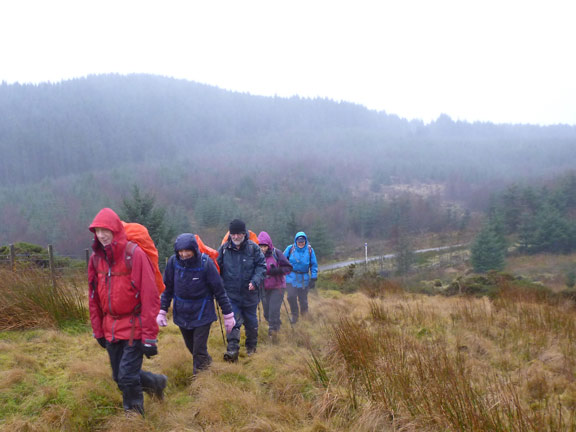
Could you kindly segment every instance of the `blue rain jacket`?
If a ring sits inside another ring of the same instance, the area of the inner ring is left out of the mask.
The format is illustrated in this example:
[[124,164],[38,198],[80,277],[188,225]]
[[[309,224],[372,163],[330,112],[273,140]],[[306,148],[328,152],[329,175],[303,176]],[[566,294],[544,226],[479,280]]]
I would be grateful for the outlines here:
[[[308,288],[310,279],[316,279],[318,272],[318,264],[314,250],[309,244],[306,234],[301,231],[296,234],[294,238],[294,243],[286,247],[284,254],[288,259],[293,268],[292,272],[286,277],[286,283],[298,288]],[[303,248],[299,248],[296,243],[296,238],[300,237],[301,235],[306,239],[306,243]]]

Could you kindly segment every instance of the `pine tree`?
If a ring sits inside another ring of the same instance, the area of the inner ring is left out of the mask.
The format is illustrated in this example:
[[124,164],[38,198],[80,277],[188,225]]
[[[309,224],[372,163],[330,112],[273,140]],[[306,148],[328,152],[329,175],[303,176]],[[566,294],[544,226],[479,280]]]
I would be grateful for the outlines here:
[[146,227],[159,252],[159,259],[160,263],[164,262],[165,258],[172,254],[172,242],[175,235],[175,231],[172,226],[168,225],[165,220],[165,209],[155,207],[155,199],[153,195],[149,194],[142,195],[137,185],[134,184],[131,197],[124,199],[120,215],[124,221],[140,223]]
[[532,252],[567,253],[572,251],[575,238],[575,232],[573,224],[568,221],[560,212],[560,211],[552,206],[545,206],[542,210],[538,212],[533,221],[534,226],[533,241],[531,248]]
[[334,246],[331,238],[328,232],[328,228],[325,222],[321,221],[317,221],[311,228],[309,233],[307,233],[308,238],[311,244],[314,249],[317,259],[326,258],[333,254],[334,250]]
[[506,243],[504,238],[498,231],[493,224],[488,223],[477,236],[471,248],[471,262],[475,272],[482,273],[492,270],[501,270],[505,267]]

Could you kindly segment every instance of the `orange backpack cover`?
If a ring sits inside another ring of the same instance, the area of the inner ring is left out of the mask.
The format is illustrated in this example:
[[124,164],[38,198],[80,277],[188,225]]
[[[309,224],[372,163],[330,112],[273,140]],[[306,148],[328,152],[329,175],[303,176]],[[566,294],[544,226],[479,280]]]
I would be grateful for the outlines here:
[[204,253],[210,257],[216,266],[216,267],[219,273],[220,271],[219,266],[217,262],[218,252],[218,251],[209,247],[204,244],[200,237],[196,234],[195,237],[199,248],[199,252]]
[[149,258],[155,273],[155,279],[159,294],[163,293],[165,289],[162,274],[159,268],[159,256],[158,251],[146,227],[138,223],[130,223],[122,222],[127,236],[127,240],[136,243],[145,253]]
[[[258,245],[259,243],[257,234],[256,234],[250,230],[249,231],[249,239]],[[223,244],[227,241],[230,234],[228,230],[227,232],[222,240],[221,244]]]

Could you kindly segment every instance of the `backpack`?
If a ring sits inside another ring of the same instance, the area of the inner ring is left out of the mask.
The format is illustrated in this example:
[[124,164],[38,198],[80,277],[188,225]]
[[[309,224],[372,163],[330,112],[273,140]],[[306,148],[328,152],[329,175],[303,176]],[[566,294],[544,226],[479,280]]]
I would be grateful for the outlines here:
[[[312,248],[309,242],[308,242],[307,246],[309,251],[310,259],[310,264],[311,266]],[[289,259],[291,255],[295,248],[295,245],[293,244],[290,249],[288,253],[288,254],[287,258]]]
[[178,264],[177,260],[173,260],[174,266],[174,267],[180,269],[178,270],[187,271],[204,271],[206,267],[206,264],[209,258],[211,258],[210,256],[204,253],[201,253],[201,263],[200,267],[196,268],[184,267],[179,264]]
[[[204,244],[200,237],[196,234],[195,236],[199,249],[200,252],[207,255],[208,257],[212,259],[212,260],[216,266],[216,268],[220,273],[220,269],[218,263],[217,264],[218,251],[209,247]],[[204,259],[204,257],[201,258]],[[205,262],[204,260],[203,263]]]
[[272,253],[272,255],[277,265],[278,265],[279,261],[277,250],[276,248],[273,248]]
[[[250,230],[249,229],[248,238],[248,239],[252,241],[258,245],[259,243],[257,234]],[[224,244],[228,240],[230,233],[228,230],[227,232],[222,240],[221,244]]]
[[128,269],[132,270],[132,255],[137,245],[146,253],[154,269],[156,285],[158,290],[159,295],[163,293],[165,289],[162,274],[159,268],[159,256],[158,251],[146,227],[138,223],[130,223],[122,222],[127,236],[128,243],[126,247],[125,258],[125,262]]
[[[307,245],[309,253],[310,258],[309,259],[309,269],[313,268],[312,267],[312,248],[309,242],[308,241]],[[287,257],[289,261],[291,255],[295,248],[295,246],[293,243],[288,253],[288,255]]]
[[[127,236],[128,241],[125,250],[125,265],[130,272],[132,268],[132,259],[134,251],[138,246],[143,250],[148,257],[153,267],[155,275],[155,282],[159,295],[163,293],[165,289],[162,274],[160,271],[158,261],[158,252],[152,240],[146,227],[137,223],[130,223],[122,222]],[[97,255],[93,255],[93,265],[96,270],[98,267],[98,260],[101,258]]]

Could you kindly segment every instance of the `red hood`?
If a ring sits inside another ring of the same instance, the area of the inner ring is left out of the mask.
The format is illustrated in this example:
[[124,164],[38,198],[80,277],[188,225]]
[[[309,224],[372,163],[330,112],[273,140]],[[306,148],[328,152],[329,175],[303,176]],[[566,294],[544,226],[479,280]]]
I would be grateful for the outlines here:
[[[113,241],[111,245],[113,253],[113,256],[120,256],[119,252],[124,251],[127,241],[126,234],[121,220],[117,214],[110,208],[103,208],[95,217],[89,228],[94,233],[95,233],[95,228],[105,228],[111,230],[114,236]],[[96,234],[94,234],[94,238],[92,248],[95,252],[104,251],[104,249],[98,240]]]

